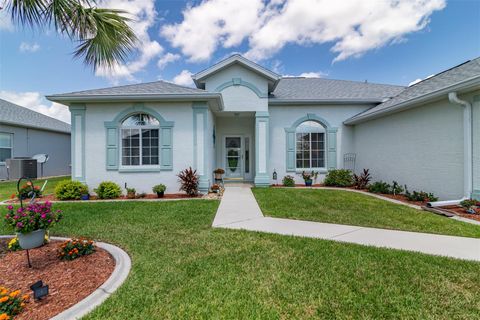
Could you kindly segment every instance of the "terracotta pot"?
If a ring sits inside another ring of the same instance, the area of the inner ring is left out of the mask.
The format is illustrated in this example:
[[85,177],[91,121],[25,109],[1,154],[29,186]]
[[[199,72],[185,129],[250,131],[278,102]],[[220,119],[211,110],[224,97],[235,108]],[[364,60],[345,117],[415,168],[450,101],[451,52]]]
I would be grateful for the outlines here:
[[17,233],[18,241],[19,239],[19,244],[22,248],[23,249],[31,249],[39,247],[43,245],[46,231],[45,229],[41,229],[26,233]]

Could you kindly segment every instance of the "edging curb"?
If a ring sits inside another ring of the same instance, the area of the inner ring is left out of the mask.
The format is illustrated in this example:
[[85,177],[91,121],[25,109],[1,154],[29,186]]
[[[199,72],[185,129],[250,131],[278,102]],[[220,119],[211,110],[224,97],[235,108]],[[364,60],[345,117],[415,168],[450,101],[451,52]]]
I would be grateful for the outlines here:
[[[56,320],[79,319],[92,311],[101,304],[116,290],[121,286],[126,279],[131,269],[131,260],[128,254],[120,248],[111,244],[100,242],[95,242],[96,245],[111,254],[115,261],[115,266],[114,270],[108,279],[104,283],[88,296],[68,309],[51,318],[51,320]],[[61,241],[70,240],[70,238],[60,237],[51,237],[52,240],[59,240]],[[11,235],[0,235],[0,238],[11,238]]]

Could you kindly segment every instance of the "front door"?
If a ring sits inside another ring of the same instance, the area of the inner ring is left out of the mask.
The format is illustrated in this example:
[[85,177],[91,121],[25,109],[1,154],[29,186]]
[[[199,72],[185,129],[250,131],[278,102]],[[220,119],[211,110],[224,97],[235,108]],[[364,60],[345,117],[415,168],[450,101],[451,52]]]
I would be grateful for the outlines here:
[[243,151],[242,136],[226,136],[225,139],[225,153],[224,151],[225,159],[225,164],[226,178],[238,178],[243,179],[243,167],[242,163],[243,155]]

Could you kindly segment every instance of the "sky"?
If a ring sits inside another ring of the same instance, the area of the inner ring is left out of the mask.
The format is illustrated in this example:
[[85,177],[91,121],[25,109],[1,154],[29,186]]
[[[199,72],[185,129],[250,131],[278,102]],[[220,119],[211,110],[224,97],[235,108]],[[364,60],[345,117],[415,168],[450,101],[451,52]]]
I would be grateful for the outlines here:
[[128,60],[109,70],[100,68],[95,71],[71,55],[76,44],[49,27],[34,30],[13,24],[5,10],[0,10],[0,97],[15,103],[67,122],[70,117],[67,107],[45,100],[44,95],[120,85],[162,80],[192,87],[191,75],[233,54],[238,53],[284,76],[318,77],[403,85],[408,85],[476,57],[480,56],[480,0],[243,0],[165,1],[143,0],[99,0],[97,6],[125,10],[132,19],[131,26],[139,40]]

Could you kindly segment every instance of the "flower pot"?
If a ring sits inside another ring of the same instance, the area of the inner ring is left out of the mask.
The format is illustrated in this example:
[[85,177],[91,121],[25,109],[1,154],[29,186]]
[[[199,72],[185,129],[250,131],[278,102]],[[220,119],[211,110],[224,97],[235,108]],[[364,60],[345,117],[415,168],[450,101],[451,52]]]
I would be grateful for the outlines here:
[[164,192],[162,191],[163,192],[158,192],[156,193],[158,198],[163,198],[164,196]]
[[81,200],[89,200],[90,199],[90,195],[88,194],[84,194],[82,195],[81,196]]
[[17,238],[18,236],[19,243],[22,249],[31,249],[39,247],[43,245],[45,237],[45,233],[46,233],[45,229],[40,229],[28,233],[22,234],[24,233],[17,233]]
[[313,180],[305,180],[305,186],[312,186],[312,184]]

